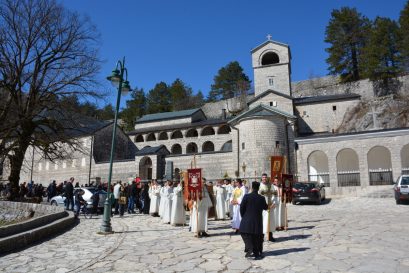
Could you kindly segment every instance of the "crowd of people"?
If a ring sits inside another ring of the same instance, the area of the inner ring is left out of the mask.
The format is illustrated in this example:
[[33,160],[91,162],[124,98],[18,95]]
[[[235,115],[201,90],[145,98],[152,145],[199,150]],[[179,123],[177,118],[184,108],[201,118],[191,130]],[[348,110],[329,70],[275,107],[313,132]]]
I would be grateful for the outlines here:
[[[165,224],[176,226],[187,225],[187,215],[189,215],[189,231],[199,238],[209,236],[208,229],[209,212],[215,220],[231,220],[231,226],[235,234],[241,234],[245,245],[246,257],[261,258],[263,239],[274,242],[273,232],[282,229],[286,226],[285,206],[281,199],[281,188],[277,177],[270,183],[266,174],[262,174],[261,183],[253,181],[250,189],[241,179],[237,179],[232,182],[228,179],[220,180],[214,183],[203,178],[202,188],[197,198],[189,198],[185,199],[183,185],[178,181],[167,181],[161,185],[156,179],[144,184],[138,177],[130,182],[119,181],[111,185],[111,215],[124,216],[125,211],[129,214],[142,213],[157,217]],[[75,210],[75,214],[78,215],[81,203],[85,202],[82,197],[83,191],[74,189],[81,187],[77,181],[74,185],[75,178],[71,178],[58,184],[53,180],[46,189],[40,184],[36,184],[32,181],[28,183],[24,182],[20,186],[20,197],[47,197],[48,203],[52,197],[60,194],[65,196],[65,206],[67,210]],[[93,212],[98,213],[98,206],[100,193],[107,190],[107,183],[95,186],[87,184],[96,188],[92,197]],[[10,184],[0,185],[1,196],[5,196],[10,190]]]

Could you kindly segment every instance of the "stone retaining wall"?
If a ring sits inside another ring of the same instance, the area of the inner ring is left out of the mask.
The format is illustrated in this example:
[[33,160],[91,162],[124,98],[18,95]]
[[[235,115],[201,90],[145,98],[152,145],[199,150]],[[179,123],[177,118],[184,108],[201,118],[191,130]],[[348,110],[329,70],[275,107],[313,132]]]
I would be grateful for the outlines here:
[[[34,211],[34,217],[31,219],[23,222],[0,227],[0,253],[10,252],[16,249],[24,247],[35,242],[40,241],[47,237],[57,234],[63,231],[74,224],[75,222],[74,216],[72,212],[67,212],[61,207],[39,204],[16,202],[0,201],[0,206],[3,210],[5,208],[13,213],[12,211],[16,212],[23,211]],[[41,215],[37,217],[36,215]]]

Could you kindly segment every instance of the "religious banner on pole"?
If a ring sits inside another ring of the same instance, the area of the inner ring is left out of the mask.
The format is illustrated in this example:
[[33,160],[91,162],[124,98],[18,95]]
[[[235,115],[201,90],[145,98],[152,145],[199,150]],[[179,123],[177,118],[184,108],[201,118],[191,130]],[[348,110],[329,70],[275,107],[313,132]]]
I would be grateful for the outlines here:
[[282,183],[281,181],[282,189],[282,194],[281,198],[282,202],[289,203],[293,202],[292,201],[292,192],[294,179],[293,175],[289,174],[282,174]]
[[272,156],[271,159],[271,177],[272,181],[276,176],[279,180],[281,177],[281,176],[283,168],[283,162],[284,160],[283,156]]
[[198,197],[197,196],[201,194],[202,188],[202,178],[201,169],[199,168],[195,169],[188,169],[188,190],[190,199],[194,200]]

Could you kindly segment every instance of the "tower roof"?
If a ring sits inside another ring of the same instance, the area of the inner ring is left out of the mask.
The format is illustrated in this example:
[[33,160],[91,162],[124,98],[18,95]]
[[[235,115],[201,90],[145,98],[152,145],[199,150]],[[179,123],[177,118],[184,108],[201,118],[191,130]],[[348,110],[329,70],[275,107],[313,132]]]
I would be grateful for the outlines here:
[[251,50],[251,53],[253,53],[266,45],[270,43],[278,45],[289,48],[289,45],[279,42],[271,40],[268,40],[264,42]]

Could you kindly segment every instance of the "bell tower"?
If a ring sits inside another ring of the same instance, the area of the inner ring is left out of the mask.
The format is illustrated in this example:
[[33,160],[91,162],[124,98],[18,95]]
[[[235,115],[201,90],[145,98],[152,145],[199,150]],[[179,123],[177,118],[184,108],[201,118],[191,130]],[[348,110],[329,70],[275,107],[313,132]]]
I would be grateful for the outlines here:
[[252,62],[254,73],[254,78],[255,96],[257,96],[268,90],[272,90],[291,96],[291,76],[290,59],[291,61],[290,49],[288,45],[271,40],[271,35],[268,35],[266,41],[252,50],[251,52],[252,56]]

